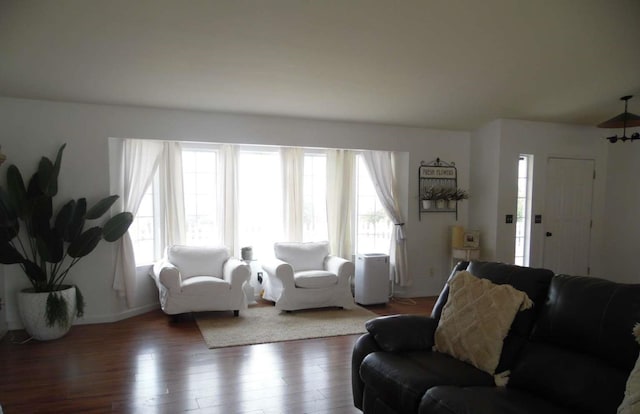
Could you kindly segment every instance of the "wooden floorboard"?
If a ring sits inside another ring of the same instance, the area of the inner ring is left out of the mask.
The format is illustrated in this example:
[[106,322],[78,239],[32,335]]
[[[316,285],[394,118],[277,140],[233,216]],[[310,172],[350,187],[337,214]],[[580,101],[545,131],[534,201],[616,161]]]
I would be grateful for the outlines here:
[[[20,413],[221,413],[266,414],[289,413],[360,413],[353,407],[351,391],[351,350],[359,335],[354,335],[215,349],[207,348],[193,319],[188,317],[172,322],[160,311],[155,311],[116,323],[74,326],[67,336],[51,342],[29,341],[21,344],[27,337],[23,331],[10,331],[0,343],[0,402],[5,414]],[[415,298],[411,299],[393,299],[387,304],[366,307],[379,315],[404,313],[429,315],[436,298]]]

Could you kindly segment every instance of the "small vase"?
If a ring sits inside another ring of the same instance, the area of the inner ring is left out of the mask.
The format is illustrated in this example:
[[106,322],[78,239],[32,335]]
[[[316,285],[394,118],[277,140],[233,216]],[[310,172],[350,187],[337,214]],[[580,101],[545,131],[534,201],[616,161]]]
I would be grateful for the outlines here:
[[67,334],[72,325],[76,315],[76,288],[73,286],[66,286],[65,288],[54,293],[62,296],[67,301],[67,324],[62,326],[56,323],[51,326],[47,326],[46,312],[47,298],[51,292],[36,292],[31,288],[22,290],[18,295],[18,306],[19,312],[24,328],[31,337],[41,341],[57,339]]
[[446,200],[442,199],[438,199],[437,201],[436,199],[436,208],[439,209],[443,209],[445,208],[445,204]]

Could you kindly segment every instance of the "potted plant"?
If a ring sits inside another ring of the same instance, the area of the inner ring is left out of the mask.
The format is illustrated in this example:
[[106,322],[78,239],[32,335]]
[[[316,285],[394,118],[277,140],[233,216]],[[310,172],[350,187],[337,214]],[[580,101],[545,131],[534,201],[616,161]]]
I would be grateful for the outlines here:
[[434,202],[440,197],[441,191],[440,187],[436,187],[430,186],[432,187],[426,187],[423,189],[422,200],[422,210],[428,210],[432,208]]
[[89,209],[85,198],[73,199],[60,207],[54,216],[54,198],[58,192],[58,177],[65,143],[58,151],[55,163],[45,157],[41,158],[37,170],[26,185],[18,168],[14,164],[7,168],[7,189],[0,187],[0,264],[19,264],[32,287],[19,292],[18,305],[22,321],[28,333],[36,339],[45,340],[61,337],[68,332],[76,316],[82,316],[84,305],[82,295],[77,286],[65,284],[69,271],[84,257],[91,253],[101,241],[114,242],[124,235],[133,220],[131,212],[122,212],[105,221],[103,226],[98,225],[85,229],[88,220],[97,220],[106,214],[117,199],[118,195],[112,195],[101,200]]
[[447,206],[451,209],[455,209],[457,206],[457,202],[463,200],[470,198],[468,194],[465,190],[458,188],[453,190],[450,193],[449,202],[448,200],[449,206]]

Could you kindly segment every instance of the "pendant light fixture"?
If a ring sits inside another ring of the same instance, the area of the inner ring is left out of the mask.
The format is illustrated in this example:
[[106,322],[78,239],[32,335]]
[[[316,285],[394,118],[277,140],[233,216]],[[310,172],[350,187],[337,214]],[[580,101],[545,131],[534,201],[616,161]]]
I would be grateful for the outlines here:
[[634,96],[629,95],[619,98],[625,102],[625,108],[624,112],[608,120],[603,122],[598,125],[599,128],[623,128],[623,133],[621,138],[616,135],[605,138],[612,143],[614,143],[620,140],[624,142],[628,140],[632,141],[640,139],[640,133],[638,132],[632,133],[630,138],[626,136],[626,128],[631,127],[636,127],[640,126],[640,116],[627,112],[628,101]]

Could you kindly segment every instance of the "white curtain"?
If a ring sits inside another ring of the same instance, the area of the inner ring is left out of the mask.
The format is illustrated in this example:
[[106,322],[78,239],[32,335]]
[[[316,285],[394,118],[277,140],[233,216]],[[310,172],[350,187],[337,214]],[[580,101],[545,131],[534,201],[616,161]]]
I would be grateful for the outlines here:
[[223,179],[219,180],[223,183],[221,206],[221,213],[220,217],[224,226],[223,230],[222,239],[225,245],[230,248],[233,255],[239,256],[240,248],[238,240],[238,184],[237,161],[237,146],[226,144],[222,144],[220,152],[220,158],[218,175],[222,174]]
[[366,165],[374,185],[379,200],[394,224],[392,235],[390,258],[392,274],[395,282],[401,286],[409,286],[413,283],[411,277],[408,271],[406,241],[404,226],[404,219],[397,203],[397,182],[394,170],[394,165],[391,152],[383,151],[364,151],[363,154]]
[[330,247],[332,254],[351,260],[353,249],[352,233],[353,227],[353,207],[354,193],[353,189],[355,157],[355,152],[348,150],[341,150],[329,149],[327,153],[327,219]]
[[290,147],[282,147],[281,150],[283,189],[283,204],[285,235],[288,241],[302,241],[303,237],[303,192],[304,170],[304,151],[302,148]]
[[182,244],[186,239],[186,231],[183,182],[182,156],[181,145],[179,142],[163,142],[163,148],[162,161],[160,165],[160,179],[161,193],[165,210],[164,231],[164,237],[165,245]]
[[[129,211],[135,216],[147,188],[151,183],[163,152],[163,143],[155,141],[126,139],[121,148],[120,164],[117,170],[118,177],[114,183],[113,193],[120,195],[124,211]],[[132,242],[128,231],[119,241],[117,247],[115,272],[113,286],[120,296],[126,297],[127,305],[132,308],[135,299],[136,283],[136,266]]]

